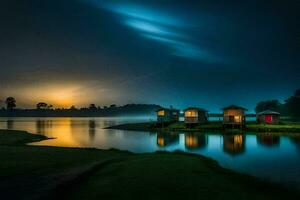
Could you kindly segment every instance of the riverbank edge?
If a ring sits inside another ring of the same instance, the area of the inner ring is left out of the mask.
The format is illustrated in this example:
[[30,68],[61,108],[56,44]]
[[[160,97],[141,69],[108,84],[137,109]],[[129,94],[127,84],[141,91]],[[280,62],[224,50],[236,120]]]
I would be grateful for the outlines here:
[[[31,134],[27,132],[23,131],[18,131],[0,130],[0,147],[2,148],[11,149],[11,153],[14,154],[15,152],[15,147],[25,149],[30,148],[34,151],[47,150],[59,150],[60,154],[62,154],[66,151],[74,150],[74,156],[76,156],[76,152],[80,151],[82,153],[89,151],[110,154],[118,153],[118,159],[121,159],[123,163],[127,159],[133,156],[137,156],[143,159],[145,157],[150,155],[156,157],[165,156],[170,157],[177,156],[181,156],[200,159],[204,164],[209,166],[213,169],[220,172],[220,171],[233,176],[244,183],[245,182],[250,181],[250,186],[254,183],[263,186],[267,188],[272,188],[276,190],[282,190],[286,192],[291,192],[295,195],[299,196],[299,191],[289,188],[283,187],[278,184],[263,180],[263,179],[248,175],[236,172],[232,170],[221,167],[218,162],[210,158],[204,156],[187,153],[178,151],[172,152],[159,151],[152,153],[148,153],[138,154],[127,151],[115,150],[117,149],[102,150],[94,148],[79,148],[61,147],[39,146],[32,146],[27,144],[29,143],[36,142],[48,139],[50,139],[45,136],[35,134]],[[87,178],[86,176],[92,175],[94,170],[98,170],[99,166],[110,161],[104,160],[100,161],[95,160],[95,166],[94,164],[79,173],[75,176],[60,183],[56,183],[57,185],[49,190],[50,193],[47,193],[46,197],[51,197],[52,193],[62,192],[68,189],[74,185],[78,185]],[[10,142],[3,142],[7,136]],[[11,142],[11,138],[16,137],[15,142]],[[41,197],[45,197],[45,194],[41,194]],[[112,158],[111,160],[116,159]],[[22,167],[21,165],[18,167]]]
[[292,124],[276,125],[269,125],[257,124],[253,123],[248,125],[243,129],[224,129],[221,123],[215,122],[196,126],[195,128],[186,128],[183,122],[178,122],[170,125],[164,128],[158,128],[155,126],[156,122],[146,122],[144,123],[131,123],[123,124],[107,127],[104,129],[126,130],[131,131],[164,132],[218,132],[222,131],[224,133],[228,132],[229,133],[240,133],[246,131],[248,132],[261,133],[265,132],[270,133],[287,134],[289,133],[293,135],[298,134],[300,135],[300,124],[295,124],[297,125]]

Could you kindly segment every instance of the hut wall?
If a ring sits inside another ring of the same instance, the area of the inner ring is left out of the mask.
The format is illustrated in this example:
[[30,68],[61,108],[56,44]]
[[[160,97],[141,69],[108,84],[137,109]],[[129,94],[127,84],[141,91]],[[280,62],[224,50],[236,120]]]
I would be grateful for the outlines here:
[[207,121],[206,114],[207,113],[196,110],[188,110],[186,111],[185,112],[185,123],[205,123]]
[[224,116],[236,116],[240,115],[240,116],[244,115],[244,111],[240,109],[227,109],[229,110],[224,110]]
[[164,122],[168,122],[172,121],[170,114],[171,113],[167,110],[161,110],[157,112],[157,122],[161,123]]
[[279,123],[280,121],[280,115],[273,115],[273,123]]
[[185,123],[198,123],[199,119],[198,121],[198,110],[190,109],[191,110],[186,110],[184,114],[185,116]]
[[[226,123],[238,123],[243,124],[245,121],[245,114],[244,110],[240,109],[227,109],[229,110],[224,110],[224,117],[223,121]],[[233,117],[232,119],[230,118]]]
[[[229,110],[224,110],[224,120],[222,121],[226,122],[239,123],[244,123],[245,117],[244,118],[245,113],[244,110],[240,109],[227,109]],[[230,119],[231,116],[233,116],[233,119]]]
[[[267,115],[260,115],[257,117],[257,121],[260,123],[265,123],[274,124],[279,123],[280,119],[280,116],[278,115],[273,115],[269,114],[271,115],[265,114]],[[266,120],[267,117],[271,117],[270,116],[272,117],[271,121]]]

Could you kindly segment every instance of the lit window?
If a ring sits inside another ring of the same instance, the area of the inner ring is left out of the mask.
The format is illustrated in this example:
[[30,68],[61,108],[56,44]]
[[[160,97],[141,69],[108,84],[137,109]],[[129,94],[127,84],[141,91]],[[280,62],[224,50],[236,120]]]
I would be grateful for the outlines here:
[[193,110],[189,110],[185,112],[185,117],[197,117],[198,116],[198,112]]
[[160,116],[164,116],[165,115],[165,111],[163,110],[159,110],[161,111],[158,111],[157,115]]
[[241,116],[234,116],[235,122],[241,122]]
[[157,144],[160,146],[165,146],[165,143],[164,138],[158,137],[157,140]]

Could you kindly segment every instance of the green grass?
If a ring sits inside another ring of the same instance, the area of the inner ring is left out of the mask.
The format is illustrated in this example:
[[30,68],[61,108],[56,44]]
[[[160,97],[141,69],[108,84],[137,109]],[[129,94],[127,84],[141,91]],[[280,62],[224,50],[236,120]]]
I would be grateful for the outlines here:
[[157,153],[155,154],[143,154],[121,162],[116,162],[104,167],[89,177],[85,179],[83,184],[70,188],[65,198],[68,199],[160,199],[254,199],[279,199],[291,197],[297,198],[295,193],[291,194],[285,193],[281,188],[273,186],[264,182],[261,182],[254,178],[234,173],[228,170],[222,168],[214,161],[202,157],[180,154]]
[[275,124],[263,124],[251,123],[247,124],[247,129],[251,131],[255,131],[259,132],[263,131],[274,132],[296,132],[300,133],[300,123],[284,122],[285,123]]
[[35,135],[28,133],[24,131],[14,131],[4,130],[0,130],[0,145],[22,145],[26,143],[35,142],[47,139],[47,137],[40,135]]
[[[184,122],[177,122],[163,128],[157,128],[156,129],[154,121],[150,123],[139,123],[125,124],[109,127],[107,128],[112,129],[128,130],[139,131],[164,131],[191,132],[202,132],[217,131],[234,132],[235,130],[228,129],[224,130],[221,122],[209,122],[205,124],[199,124],[191,128],[186,127]],[[246,131],[259,132],[272,132],[295,133],[300,133],[300,123],[290,122],[286,122],[278,124],[272,125],[258,124],[254,122],[248,122],[246,125]]]
[[[298,193],[260,180],[256,178],[236,173],[221,167],[214,161],[205,157],[181,153],[172,153],[160,152],[149,154],[135,154],[124,151],[112,150],[103,150],[76,148],[66,148],[31,146],[24,145],[25,143],[39,140],[43,136],[33,135],[24,132],[0,130],[1,144],[6,144],[0,146],[0,191],[2,199],[76,199],[232,199],[267,199],[300,198]],[[14,144],[11,140],[15,137],[23,139],[16,139]]]

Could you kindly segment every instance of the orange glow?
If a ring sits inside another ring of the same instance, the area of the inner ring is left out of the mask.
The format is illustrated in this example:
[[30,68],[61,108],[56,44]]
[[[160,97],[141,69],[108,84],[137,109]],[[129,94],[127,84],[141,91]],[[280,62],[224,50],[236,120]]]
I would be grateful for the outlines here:
[[165,142],[163,137],[158,137],[157,140],[157,144],[160,146],[165,146]]
[[72,91],[66,90],[57,90],[59,91],[54,91],[48,95],[50,96],[48,97],[49,101],[58,106],[64,107],[68,107],[72,105],[74,103]]
[[189,111],[185,111],[185,117],[197,117],[198,116],[198,112],[195,110],[187,110]]
[[79,86],[71,85],[58,85],[44,86],[40,85],[42,86],[36,86],[24,89],[20,91],[15,91],[18,92],[17,98],[18,100],[18,95],[23,97],[19,97],[25,102],[33,102],[34,105],[39,102],[46,102],[46,103],[54,106],[55,107],[69,107],[72,105],[76,104],[78,101],[83,99],[77,97],[77,92],[80,88]]
[[157,115],[160,116],[164,116],[165,115],[165,111],[163,110],[159,110],[161,111],[158,111]]
[[234,138],[234,144],[238,146],[241,146],[243,142],[243,136],[241,135],[235,135]]
[[[46,124],[43,122],[38,125],[37,128],[36,132],[41,134],[46,135],[49,137],[59,138],[58,140],[54,139],[46,140],[36,143],[33,144],[36,145],[56,146],[75,147],[81,147],[80,143],[77,142],[74,138],[71,127],[71,119],[69,118],[61,118],[53,127],[53,129],[51,124]],[[49,127],[45,128],[42,127],[46,125]]]
[[188,135],[186,135],[185,138],[185,142],[186,146],[191,147],[197,147],[198,145],[198,141],[197,137],[192,136]]
[[241,122],[242,120],[241,121],[242,117],[243,116],[234,116],[235,123],[236,122]]

